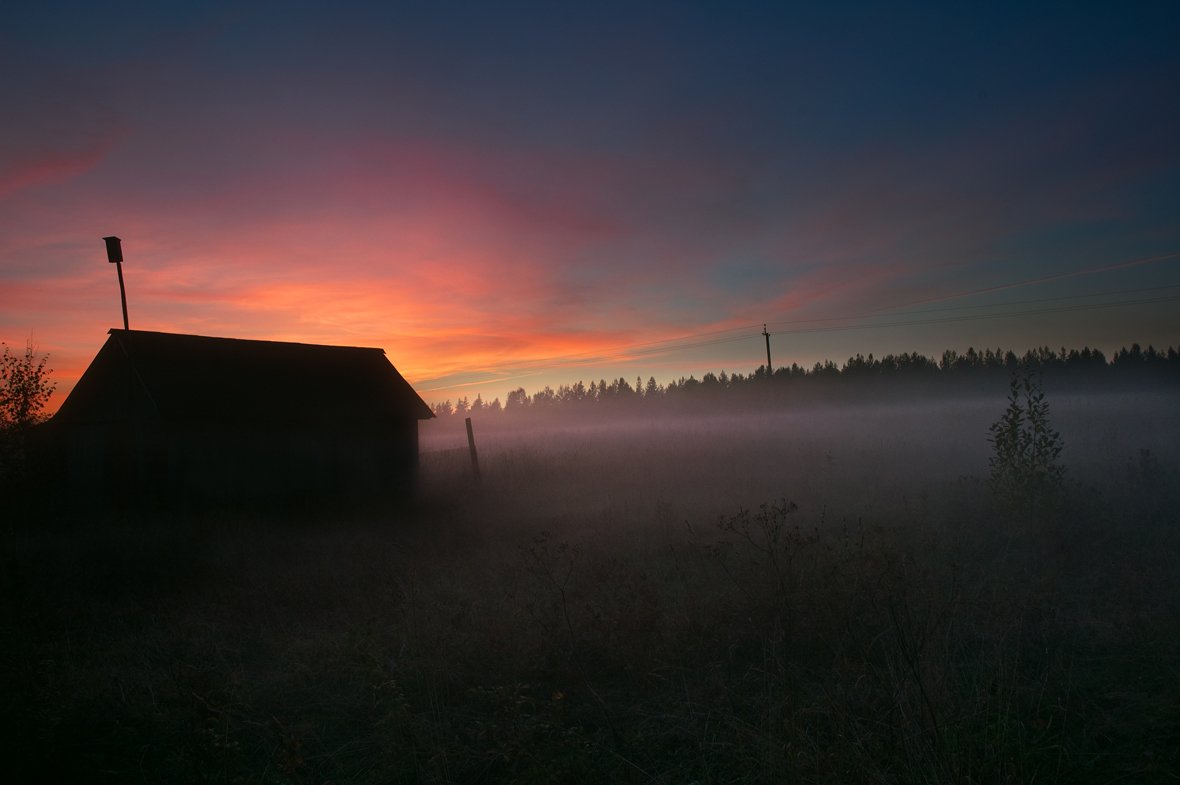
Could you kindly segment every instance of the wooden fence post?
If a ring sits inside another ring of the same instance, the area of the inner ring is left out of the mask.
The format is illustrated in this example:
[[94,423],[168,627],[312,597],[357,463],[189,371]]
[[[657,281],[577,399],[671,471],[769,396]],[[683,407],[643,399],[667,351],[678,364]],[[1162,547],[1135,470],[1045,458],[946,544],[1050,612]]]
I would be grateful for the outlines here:
[[474,438],[471,418],[467,417],[465,421],[469,448],[473,472],[476,481],[480,479],[480,471],[476,447]]

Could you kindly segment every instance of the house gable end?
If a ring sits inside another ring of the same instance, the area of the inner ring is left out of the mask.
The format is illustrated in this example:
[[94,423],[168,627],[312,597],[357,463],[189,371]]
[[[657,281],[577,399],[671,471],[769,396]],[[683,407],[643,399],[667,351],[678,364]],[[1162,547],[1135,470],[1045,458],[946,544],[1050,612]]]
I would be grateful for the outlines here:
[[69,394],[53,419],[54,423],[76,425],[118,422],[134,418],[159,417],[159,412],[152,397],[121,346],[111,337],[105,343]]

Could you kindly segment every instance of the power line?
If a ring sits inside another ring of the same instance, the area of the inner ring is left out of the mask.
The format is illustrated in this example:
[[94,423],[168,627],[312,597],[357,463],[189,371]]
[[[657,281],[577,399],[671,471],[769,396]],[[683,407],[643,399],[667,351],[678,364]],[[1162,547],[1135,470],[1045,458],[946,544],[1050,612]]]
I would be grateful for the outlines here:
[[[1164,297],[1121,300],[1102,303],[1089,303],[1051,308],[1030,309],[1021,311],[986,314],[972,314],[891,322],[814,327],[771,331],[770,335],[783,335],[828,332],[838,332],[885,327],[908,326],[999,318],[1013,318],[1050,313],[1080,311],[1131,305],[1137,305],[1180,300],[1180,294]],[[656,354],[666,351],[695,348],[739,341],[749,340],[752,336],[748,333],[743,335],[684,343],[664,348],[636,349],[626,353],[642,355]],[[845,321],[867,318],[881,318],[868,315],[853,316],[771,323],[772,324],[805,324],[832,321]],[[949,308],[893,314],[899,316],[958,310]],[[1044,301],[1061,301],[1094,295],[1082,295],[1073,297],[1048,298]],[[1180,285],[1157,287],[1141,291],[1149,291],[1169,289],[1180,289]],[[981,307],[1005,307],[1016,303],[1009,304]],[[1034,300],[1021,303],[1025,304],[1039,302]],[[965,308],[977,308],[982,306],[966,306]]]
[[[1146,298],[1115,300],[1022,310],[971,314],[962,312],[1071,301],[1178,290],[1180,283],[1107,292],[1031,299],[1000,303],[956,306],[910,310],[883,310],[842,316],[773,321],[770,326],[800,326],[796,329],[768,331],[768,335],[806,334],[951,323],[1001,318],[1017,318],[1055,313],[1075,312],[1134,305],[1152,304],[1180,300],[1180,295]],[[515,375],[557,364],[584,365],[612,360],[617,361],[638,357],[649,357],[750,340],[758,325],[749,324],[716,330],[696,332],[672,338],[622,345],[600,350],[537,359],[505,367],[506,371]],[[1086,270],[973,290],[914,302],[909,305],[943,301],[1079,276],[1138,266],[1179,257],[1179,252]],[[914,316],[937,313],[958,314],[938,317],[857,324],[834,324],[830,323]],[[489,379],[488,384],[502,381]],[[801,325],[821,325],[807,328]]]
[[1013,312],[967,315],[870,324],[822,327],[782,331],[774,334],[797,334],[821,332],[836,332],[889,327],[923,325],[1000,318],[1012,318],[1053,313],[1093,310],[1128,305],[1139,305],[1180,300],[1180,295],[1164,297],[1117,301],[1105,303],[1082,304],[1052,308],[1044,308]]
[[[1180,252],[1169,252],[1169,253],[1118,262],[1106,265],[1003,284],[911,302],[899,307],[906,307],[933,302],[938,302],[1040,284],[1148,265],[1180,257]],[[880,310],[890,310],[888,307]]]
[[[530,361],[529,366],[557,363],[596,360],[622,353],[643,356],[746,340],[750,337],[749,331],[757,329],[758,324],[747,324],[724,329],[698,332],[666,339],[621,345],[596,351],[549,357]],[[997,308],[1100,297],[1105,297],[1180,289],[1180,284],[1173,284],[1109,292],[1034,299],[992,304],[953,306],[942,308],[889,312],[869,312],[839,316],[767,322],[771,326],[816,324],[891,317],[919,315],[927,313],[950,312],[973,309]],[[875,325],[833,327],[830,331],[843,331],[868,328]],[[1123,304],[1139,304],[1138,301],[1117,301],[1106,304],[1094,304],[1094,307],[1105,307]],[[771,332],[772,335],[800,332],[822,332],[822,329],[801,331],[781,330]],[[725,336],[731,333],[740,334],[701,340],[696,339],[711,336]],[[1022,313],[1009,314],[1016,317]],[[959,295],[950,295],[948,299]]]
[[1022,305],[1056,302],[1097,297],[1107,297],[1167,290],[1180,289],[1180,284],[1165,285],[1117,291],[1023,300],[1000,303],[955,306],[907,311],[897,311],[891,312],[875,311],[852,315],[769,322],[773,325],[811,324],[816,323],[862,319],[881,318],[974,309],[1001,308]]
[[[1035,309],[1014,312],[962,315],[879,323],[814,327],[769,332],[770,336],[820,333],[825,332],[847,332],[860,330],[961,322],[1001,318],[1015,318],[1053,313],[1095,310],[1114,307],[1176,301],[1180,299],[1180,295],[1148,298]],[[590,354],[572,355],[539,359],[511,366],[512,374],[518,376],[523,372],[561,363],[570,364],[589,364],[611,360],[619,361],[641,357],[658,356],[682,351],[751,340],[754,336],[746,334],[667,346],[640,345]],[[1152,289],[1175,289],[1179,286],[1152,287]],[[1050,300],[1063,300],[1072,298],[1046,298]],[[502,380],[489,379],[487,383],[495,383]],[[625,357],[612,356],[622,353]],[[936,309],[943,311],[956,309]]]
[[[592,359],[622,353],[644,356],[683,349],[694,348],[747,340],[758,325],[750,324],[721,330],[701,332],[669,339],[620,346],[595,352],[547,358],[552,362]],[[815,324],[918,315],[1036,304],[1180,289],[1180,283],[1108,292],[1033,299],[993,304],[956,306],[888,313],[873,312],[840,316],[770,322],[769,326]],[[1138,300],[1120,300],[1103,303],[1090,303],[1067,308],[986,314],[947,319],[948,322],[965,321],[976,318],[1016,317],[1061,311],[1081,310],[1168,301],[1175,297]],[[843,326],[802,330],[775,330],[770,335],[831,331],[835,332],[876,327],[901,326],[938,322],[927,320],[902,323],[884,323]],[[692,339],[736,332],[742,334],[697,341]]]

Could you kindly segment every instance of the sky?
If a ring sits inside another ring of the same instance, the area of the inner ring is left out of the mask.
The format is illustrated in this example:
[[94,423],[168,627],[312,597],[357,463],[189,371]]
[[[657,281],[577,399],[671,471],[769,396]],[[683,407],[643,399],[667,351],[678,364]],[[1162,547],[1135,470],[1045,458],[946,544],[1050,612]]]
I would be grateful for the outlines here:
[[229,337],[380,347],[429,403],[604,378],[667,380],[721,370],[749,373],[765,362],[764,323],[776,365],[911,351],[937,356],[946,348],[1180,346],[1180,3],[791,3],[241,2],[44,2],[6,6],[0,45],[0,340],[48,354],[61,401],[122,317],[115,267],[106,261],[103,236],[120,236],[131,328]]

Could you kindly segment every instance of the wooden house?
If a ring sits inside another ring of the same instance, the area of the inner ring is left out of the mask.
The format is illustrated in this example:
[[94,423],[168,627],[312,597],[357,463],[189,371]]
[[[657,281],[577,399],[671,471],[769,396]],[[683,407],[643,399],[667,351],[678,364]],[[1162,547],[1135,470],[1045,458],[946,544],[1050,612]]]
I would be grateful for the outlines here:
[[433,417],[432,412],[379,349],[220,338],[130,330],[112,329],[106,342],[44,431],[45,450],[67,497],[81,506],[279,506],[396,499],[411,491],[418,463],[418,421]]

